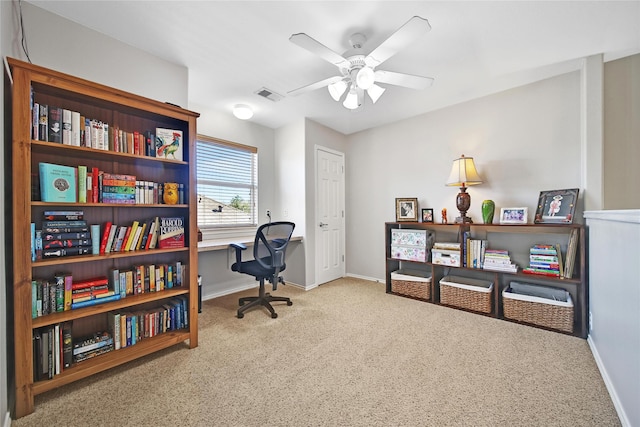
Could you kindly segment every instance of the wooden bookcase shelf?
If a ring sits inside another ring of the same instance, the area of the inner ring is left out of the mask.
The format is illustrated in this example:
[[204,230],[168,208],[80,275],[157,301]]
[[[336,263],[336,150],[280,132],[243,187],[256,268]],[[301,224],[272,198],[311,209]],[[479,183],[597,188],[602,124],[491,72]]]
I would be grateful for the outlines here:
[[[15,354],[15,418],[34,412],[34,396],[180,343],[192,348],[198,346],[197,228],[195,150],[197,113],[24,62],[8,58],[13,78],[11,166],[12,196],[12,285],[11,289],[14,338],[12,350]],[[183,217],[185,224],[185,248],[143,250],[95,255],[70,256],[32,261],[30,239],[31,223],[39,224],[47,210],[64,210],[83,211],[88,224],[100,224],[102,233],[106,221],[121,225],[130,225],[134,221],[147,221],[155,217]],[[187,297],[188,327],[169,331],[139,341],[135,344],[75,363],[50,379],[35,381],[34,333],[37,329],[70,322],[74,339],[108,329],[108,312],[153,310],[174,299]],[[58,272],[68,273],[81,280],[99,276],[108,276],[110,269],[127,269],[135,265],[175,263],[179,261],[184,268],[182,286],[124,297],[119,300],[32,318],[32,280],[51,277]],[[182,160],[166,159],[37,140],[32,138],[32,102],[68,109],[130,132],[160,128],[181,130],[183,134]],[[140,179],[161,183],[174,182],[184,184],[184,203],[175,205],[159,204],[61,203],[42,202],[32,195],[37,194],[38,165],[43,162],[75,167],[83,165],[117,174],[134,175]]]
[[[386,293],[392,293],[391,274],[400,269],[410,269],[422,271],[431,277],[430,298],[426,301],[441,305],[439,282],[444,276],[453,275],[493,282],[493,301],[491,313],[477,313],[509,321],[504,316],[502,291],[513,281],[522,282],[564,289],[571,295],[574,305],[573,335],[586,339],[588,331],[588,287],[586,271],[586,228],[579,224],[511,224],[507,225],[489,224],[443,224],[408,222],[386,222],[385,227],[386,265]],[[435,242],[462,242],[462,234],[469,230],[471,239],[484,239],[488,241],[488,248],[508,250],[512,260],[520,267],[517,272],[494,271],[465,267],[455,267],[425,262],[400,260],[392,257],[391,243],[391,234],[393,229],[428,230],[435,233]],[[520,268],[529,266],[529,250],[533,244],[559,244],[565,257],[570,234],[573,229],[578,229],[578,243],[575,258],[575,266],[572,278],[562,278],[534,275],[522,273]]]

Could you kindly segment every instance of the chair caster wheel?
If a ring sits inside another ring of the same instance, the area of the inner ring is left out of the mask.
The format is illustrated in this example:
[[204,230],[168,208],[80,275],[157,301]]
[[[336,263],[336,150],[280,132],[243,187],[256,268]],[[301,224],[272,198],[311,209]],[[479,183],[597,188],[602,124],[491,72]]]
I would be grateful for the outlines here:
[[273,313],[272,312],[271,317],[275,319],[276,317],[277,319],[278,315],[277,313]]
[[237,316],[238,319],[242,319],[244,316],[244,314],[242,313],[238,313]]
[[287,301],[287,306],[292,306],[293,304],[293,302],[291,301]]

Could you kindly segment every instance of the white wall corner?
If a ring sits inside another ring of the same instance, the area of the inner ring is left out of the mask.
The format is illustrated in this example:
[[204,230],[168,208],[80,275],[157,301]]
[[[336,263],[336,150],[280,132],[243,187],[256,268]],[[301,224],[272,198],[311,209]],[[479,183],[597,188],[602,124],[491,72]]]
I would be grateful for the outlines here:
[[580,97],[581,149],[581,186],[585,191],[583,192],[584,210],[599,210],[604,208],[604,144],[603,140],[604,130],[603,124],[604,118],[604,66],[602,53],[584,58],[582,62],[581,73]]

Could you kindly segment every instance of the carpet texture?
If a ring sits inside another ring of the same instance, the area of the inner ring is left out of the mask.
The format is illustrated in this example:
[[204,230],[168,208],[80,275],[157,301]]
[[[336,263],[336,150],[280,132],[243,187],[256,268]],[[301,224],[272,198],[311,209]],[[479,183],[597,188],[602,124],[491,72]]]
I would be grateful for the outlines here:
[[203,311],[199,316],[199,346],[191,350],[182,344],[36,397],[36,412],[11,423],[15,427],[48,425],[53,426],[432,426],[615,426],[621,425],[586,340],[388,294],[382,284],[347,277],[306,292],[292,286],[280,286],[274,294],[292,297],[293,306],[275,303],[278,319],[272,319],[262,307],[247,312],[242,320],[235,317],[238,297],[256,294],[256,289],[203,302]]

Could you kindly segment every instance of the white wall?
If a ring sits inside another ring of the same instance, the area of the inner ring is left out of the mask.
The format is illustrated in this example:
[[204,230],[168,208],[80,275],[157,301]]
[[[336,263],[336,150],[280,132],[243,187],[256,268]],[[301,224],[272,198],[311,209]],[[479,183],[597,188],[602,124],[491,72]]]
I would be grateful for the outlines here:
[[[275,168],[276,161],[274,140],[275,134],[274,130],[250,122],[237,119],[230,112],[226,114],[213,111],[203,106],[190,104],[189,109],[197,111],[201,114],[197,124],[199,134],[234,142],[258,148],[258,181],[259,185],[258,200],[258,223],[267,222],[266,209],[271,209],[273,220],[278,219],[275,196],[278,186],[275,181],[276,177]],[[248,276],[232,272],[229,268],[236,254],[230,250],[218,250],[209,252],[200,252],[199,257],[199,273],[202,277],[202,295],[204,300],[257,286],[257,282]]]
[[592,320],[592,326],[588,340],[595,358],[619,415],[624,426],[640,426],[640,361],[637,357],[640,353],[640,289],[639,285],[640,269],[640,251],[637,243],[640,239],[640,210],[616,210],[611,211],[589,211],[584,213],[589,229],[589,292],[590,300],[589,309]]
[[[640,184],[640,168],[635,165],[640,157],[640,54],[605,63],[604,95],[604,209],[640,209],[640,193],[637,189]],[[627,184],[631,184],[636,190],[631,192]]]
[[468,215],[477,222],[481,221],[480,206],[483,199],[495,200],[497,213],[501,207],[529,207],[529,221],[532,221],[540,191],[580,187],[580,97],[579,74],[574,72],[485,97],[389,125],[350,135],[347,142],[347,272],[352,274],[384,280],[385,261],[383,222],[395,220],[395,197],[418,197],[419,208],[434,208],[436,222],[441,220],[441,208],[447,208],[449,222],[459,214],[454,205],[458,188],[445,186],[453,160],[461,155],[473,157],[484,184],[470,187],[471,205]]

